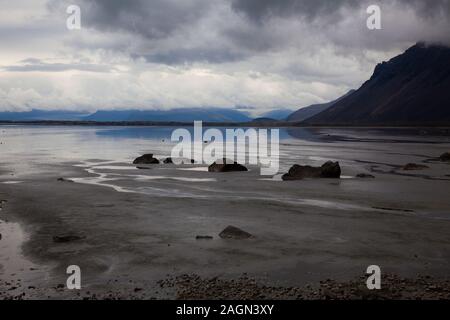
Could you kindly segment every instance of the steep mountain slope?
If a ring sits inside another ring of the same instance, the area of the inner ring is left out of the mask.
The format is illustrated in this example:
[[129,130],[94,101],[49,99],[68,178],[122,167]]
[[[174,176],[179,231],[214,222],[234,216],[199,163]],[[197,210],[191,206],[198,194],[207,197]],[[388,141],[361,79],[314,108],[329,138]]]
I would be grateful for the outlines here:
[[303,122],[310,125],[450,125],[450,48],[438,45],[426,45],[422,43],[418,43],[402,54],[390,60],[377,65],[371,78],[359,89],[324,111]]
[[302,108],[294,112],[288,116],[286,120],[290,122],[300,122],[312,117],[313,116],[327,109],[342,99],[355,91],[356,90],[351,90],[343,96],[333,101],[326,103],[321,104],[317,104]]
[[277,120],[285,120],[291,113],[292,115],[293,110],[289,109],[276,109],[268,112],[264,113],[259,117],[263,118],[267,118]]

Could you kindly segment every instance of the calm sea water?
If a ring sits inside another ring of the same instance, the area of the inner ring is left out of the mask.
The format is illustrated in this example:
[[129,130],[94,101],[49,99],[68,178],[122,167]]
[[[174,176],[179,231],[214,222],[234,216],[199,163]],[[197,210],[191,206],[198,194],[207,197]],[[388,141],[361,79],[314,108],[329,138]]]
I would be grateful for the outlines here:
[[[36,165],[69,162],[77,162],[89,160],[98,160],[129,163],[136,157],[144,153],[152,153],[159,158],[170,156],[171,151],[176,142],[171,141],[172,132],[178,128],[170,127],[114,127],[54,126],[5,126],[0,126],[0,163],[4,166],[12,166],[18,173],[25,173],[36,169]],[[328,160],[336,160],[349,166],[356,165],[355,159],[388,162],[392,156],[435,156],[450,149],[450,129],[419,129],[403,128],[395,129],[303,128],[280,128],[279,132],[280,142],[280,171],[286,170],[294,163],[301,163],[319,165]],[[188,127],[189,132],[193,133],[193,127]],[[223,132],[226,128],[217,128]]]

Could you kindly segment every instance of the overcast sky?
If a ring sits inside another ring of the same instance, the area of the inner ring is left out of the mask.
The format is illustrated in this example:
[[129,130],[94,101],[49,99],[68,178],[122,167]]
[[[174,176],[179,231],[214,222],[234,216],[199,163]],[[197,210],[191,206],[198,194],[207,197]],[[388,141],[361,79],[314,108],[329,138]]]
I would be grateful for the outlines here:
[[[387,0],[381,1],[335,0],[121,0],[0,0],[0,110],[61,109],[92,111],[100,109],[165,109],[183,107],[222,107],[248,109],[255,113],[278,108],[296,109],[315,103],[320,103],[335,99],[350,89],[359,87],[371,74],[376,64],[397,55],[418,41],[450,43],[450,0]],[[366,27],[367,7],[372,4],[381,6],[382,30],[370,30]],[[66,7],[76,3],[81,9],[81,30],[68,30],[66,26]]]

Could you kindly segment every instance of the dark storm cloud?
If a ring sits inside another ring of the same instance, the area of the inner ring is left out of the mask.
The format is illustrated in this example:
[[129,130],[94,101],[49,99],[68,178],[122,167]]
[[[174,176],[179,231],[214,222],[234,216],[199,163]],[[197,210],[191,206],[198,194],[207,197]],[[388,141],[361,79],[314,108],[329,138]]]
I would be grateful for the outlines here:
[[265,19],[273,17],[291,17],[297,15],[299,15],[308,19],[313,19],[319,16],[339,12],[337,11],[343,7],[348,6],[358,7],[362,4],[360,0],[335,0],[331,1],[327,0],[232,0],[232,8],[238,12],[242,12],[249,18],[254,21],[261,22]]
[[[170,35],[176,30],[185,26],[193,23],[201,17],[205,15],[210,5],[211,1],[203,0],[177,1],[173,0],[126,0],[75,0],[71,2],[78,5],[82,8],[83,20],[87,27],[92,27],[102,31],[116,31],[120,30],[141,35],[149,39],[156,39],[166,37]],[[54,1],[51,5],[58,5]]]
[[450,16],[450,0],[431,0],[433,1],[425,0],[397,0],[397,2],[401,2],[402,4],[410,7],[414,9],[418,15],[424,18],[432,18],[436,16],[443,15],[449,18]]
[[221,48],[194,48],[192,49],[177,49],[153,54],[133,55],[134,58],[143,58],[147,61],[153,63],[158,63],[170,65],[174,65],[188,63],[192,61],[210,63],[217,63],[217,64],[226,62],[239,61],[245,56],[242,54]]
[[[292,108],[333,100],[351,88],[356,88],[371,75],[376,64],[399,54],[417,41],[450,43],[450,0],[309,0],[38,0],[5,1],[0,12],[0,37],[2,45],[0,71],[5,71],[0,78],[0,108],[16,109],[31,106],[55,108],[62,106],[84,105],[93,110],[142,106],[147,109],[157,106],[169,108],[211,106],[268,109],[277,106]],[[372,4],[382,6],[382,30],[368,30],[366,7]],[[81,7],[81,30],[66,29],[67,7],[73,4]],[[77,70],[76,74],[65,75],[66,70]],[[31,56],[35,59],[22,60]]]
[[231,0],[233,9],[244,14],[253,21],[260,22],[273,17],[285,17],[300,16],[309,20],[312,20],[317,18],[322,19],[329,15],[339,14],[340,9],[346,8],[357,9],[364,5],[377,4],[379,5],[395,3],[413,8],[419,16],[430,17],[443,13],[450,17],[450,0],[434,0],[430,1],[424,0],[383,0],[379,1],[345,0]]
[[[63,9],[68,3],[81,5],[83,26],[97,30],[110,32],[112,37],[118,32],[129,35],[129,41],[109,41],[106,48],[129,53],[133,57],[141,57],[150,62],[171,65],[189,63],[222,63],[243,60],[262,53],[276,51],[295,46],[302,49],[318,47],[328,43],[351,50],[364,48],[380,50],[387,50],[398,43],[425,40],[431,34],[433,40],[444,38],[448,43],[447,30],[433,30],[434,19],[438,16],[450,17],[450,0],[301,0],[127,0],[77,0],[63,1],[51,0],[48,6]],[[404,26],[401,21],[391,21],[385,25],[389,30],[375,34],[368,34],[365,25],[365,10],[369,4],[391,5],[396,4],[396,10],[413,9],[417,16],[428,20],[426,32],[409,33],[403,29],[397,32],[396,25]],[[346,26],[350,28],[361,28],[358,35],[335,28],[350,15],[361,17]],[[299,44],[298,39],[308,38],[307,33],[316,33],[321,42]],[[80,47],[104,46],[104,43],[79,43]],[[275,28],[270,22],[274,19],[285,28]],[[303,25],[295,25],[300,20]],[[224,9],[225,14],[217,13]]]

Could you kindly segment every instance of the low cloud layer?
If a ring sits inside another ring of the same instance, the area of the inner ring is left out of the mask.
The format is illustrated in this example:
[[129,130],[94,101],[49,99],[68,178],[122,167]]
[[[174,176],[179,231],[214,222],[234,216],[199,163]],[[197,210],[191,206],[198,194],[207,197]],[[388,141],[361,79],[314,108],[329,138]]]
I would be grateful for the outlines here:
[[[0,40],[2,44],[0,55],[0,110],[27,110],[32,108],[89,110],[134,108],[147,109],[163,109],[185,107],[227,107],[246,106],[256,114],[275,108],[297,108],[334,99],[352,88],[357,88],[371,73],[377,63],[400,53],[418,41],[436,42],[450,44],[450,0],[421,1],[415,0],[358,1],[354,0],[187,0],[131,0],[127,1],[113,0],[41,0],[31,1],[20,0],[0,4]],[[371,4],[378,4],[382,11],[382,30],[368,30],[366,26],[366,7]],[[66,7],[71,4],[80,5],[82,29],[71,31],[66,28]]]

